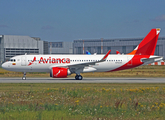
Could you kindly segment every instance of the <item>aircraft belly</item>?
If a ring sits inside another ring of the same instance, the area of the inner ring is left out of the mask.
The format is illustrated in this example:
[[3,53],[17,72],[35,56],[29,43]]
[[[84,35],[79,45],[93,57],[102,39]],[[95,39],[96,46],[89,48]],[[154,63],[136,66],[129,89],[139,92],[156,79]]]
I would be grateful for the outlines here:
[[106,63],[101,63],[98,65],[92,66],[97,69],[97,72],[104,72],[113,70],[125,64],[126,62],[127,61],[123,62],[125,61],[119,63],[119,62],[114,63],[116,62],[110,63],[112,62]]
[[23,72],[50,72],[49,66],[47,65],[34,65],[26,66],[22,66],[18,64],[14,66],[11,66],[7,69],[10,71]]
[[43,65],[33,65],[28,67],[30,68],[27,68],[31,71],[29,72],[50,72],[49,65],[45,64]]
[[96,72],[98,70],[96,68],[92,67],[85,67],[83,70],[84,74],[86,72]]

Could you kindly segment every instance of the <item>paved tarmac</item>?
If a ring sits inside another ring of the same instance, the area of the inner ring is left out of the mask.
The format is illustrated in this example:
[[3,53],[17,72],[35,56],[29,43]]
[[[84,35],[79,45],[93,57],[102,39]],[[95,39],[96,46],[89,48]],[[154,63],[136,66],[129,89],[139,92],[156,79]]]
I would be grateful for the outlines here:
[[85,78],[82,80],[76,80],[73,78],[26,78],[26,80],[22,80],[22,78],[0,78],[0,83],[165,83],[165,78]]

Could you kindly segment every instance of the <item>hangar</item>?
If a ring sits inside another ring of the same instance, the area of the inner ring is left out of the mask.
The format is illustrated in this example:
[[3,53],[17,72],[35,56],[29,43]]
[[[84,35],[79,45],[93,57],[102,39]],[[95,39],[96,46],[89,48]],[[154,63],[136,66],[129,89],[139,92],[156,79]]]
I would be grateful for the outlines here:
[[65,42],[60,41],[56,42],[49,42],[49,54],[73,54],[73,42]]
[[[99,54],[104,54],[109,50],[111,50],[111,54],[116,54],[116,50],[117,50],[122,54],[130,53],[142,40],[144,38],[127,38],[121,39],[123,38],[117,39],[103,39],[105,38],[97,39],[89,39],[79,40],[75,40],[72,42],[61,41],[55,42],[42,41],[40,38],[36,37],[23,36],[13,35],[0,35],[0,61],[1,63],[16,55],[21,55],[26,53],[29,54],[85,54],[86,51],[88,51],[92,54],[96,53]],[[155,53],[155,55],[163,56],[165,59],[165,37],[159,37],[156,48]]]
[[46,41],[41,41],[40,38],[34,37],[24,36],[8,35],[0,35],[0,59],[1,63],[5,61],[14,56],[19,55],[26,54],[24,53],[31,54],[48,54],[48,42]]
[[[76,54],[85,54],[86,51],[88,51],[92,54],[95,53],[100,54],[104,54],[109,50],[111,50],[111,54],[116,54],[116,50],[117,50],[122,54],[124,54],[129,53],[134,50],[137,45],[144,39],[142,38],[133,38],[117,39],[106,39],[100,38],[102,39],[94,39],[78,40],[74,40],[73,45],[74,50],[73,53]],[[162,56],[165,58],[165,37],[159,37],[155,51],[155,55]]]

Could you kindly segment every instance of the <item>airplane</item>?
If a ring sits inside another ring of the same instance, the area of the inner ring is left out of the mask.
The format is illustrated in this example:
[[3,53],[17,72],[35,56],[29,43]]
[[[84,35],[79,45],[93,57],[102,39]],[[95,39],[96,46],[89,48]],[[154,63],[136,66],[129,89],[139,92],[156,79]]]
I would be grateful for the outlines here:
[[116,54],[120,54],[121,53],[117,50],[116,49]]
[[88,51],[86,51],[87,56],[88,55],[90,55],[92,54]]
[[111,50],[108,51],[105,55],[97,54],[89,55],[75,55],[77,54],[71,55],[28,55],[26,54],[13,57],[8,61],[2,64],[2,68],[11,71],[23,72],[24,74],[22,78],[22,80],[26,80],[26,72],[48,72],[50,73],[50,77],[57,78],[65,78],[69,75],[74,73],[76,74],[75,79],[77,80],[81,80],[84,78],[79,74],[89,72],[109,72],[123,70],[145,65],[162,60],[164,58],[160,56],[155,56],[154,54],[160,30],[159,28],[154,28],[156,29],[151,29],[151,30],[148,34],[141,42],[131,53],[125,54],[110,54]]

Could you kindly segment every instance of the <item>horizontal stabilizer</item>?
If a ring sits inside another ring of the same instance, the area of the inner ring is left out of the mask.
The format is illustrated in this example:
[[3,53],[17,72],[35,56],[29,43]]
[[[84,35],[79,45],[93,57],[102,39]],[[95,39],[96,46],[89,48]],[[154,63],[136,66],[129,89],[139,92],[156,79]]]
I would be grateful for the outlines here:
[[151,63],[156,62],[163,60],[163,57],[155,57],[151,58],[142,58],[141,61],[145,63],[142,65],[146,65]]

